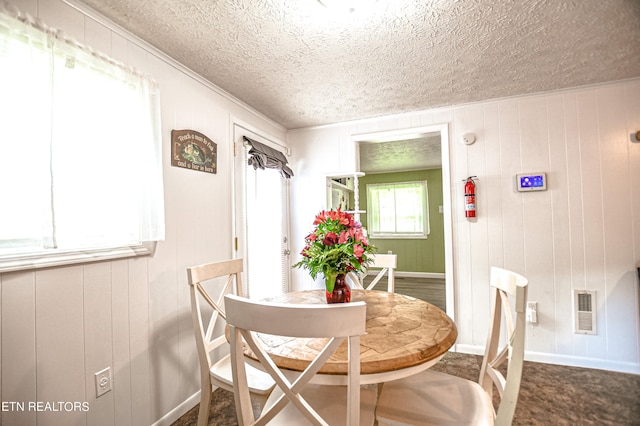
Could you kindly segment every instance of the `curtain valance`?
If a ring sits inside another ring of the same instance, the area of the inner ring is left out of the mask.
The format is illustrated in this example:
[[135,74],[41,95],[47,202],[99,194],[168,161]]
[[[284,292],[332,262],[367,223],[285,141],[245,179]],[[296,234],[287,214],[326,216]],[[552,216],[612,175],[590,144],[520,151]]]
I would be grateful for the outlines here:
[[248,164],[253,166],[256,169],[264,169],[268,168],[280,170],[281,175],[285,178],[290,178],[294,175],[292,169],[288,167],[285,155],[281,152],[264,144],[258,142],[243,135],[244,140],[251,146],[248,153]]

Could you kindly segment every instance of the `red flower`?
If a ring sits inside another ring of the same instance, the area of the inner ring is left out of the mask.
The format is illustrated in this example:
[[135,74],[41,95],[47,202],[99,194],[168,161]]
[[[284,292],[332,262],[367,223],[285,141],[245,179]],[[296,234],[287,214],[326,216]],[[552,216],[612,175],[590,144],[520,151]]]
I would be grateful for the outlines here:
[[330,233],[327,233],[323,240],[323,244],[328,246],[332,246],[338,243],[338,235],[333,232],[328,232]]
[[317,214],[313,223],[315,225],[317,225],[324,222],[327,218],[327,213],[326,211],[323,211],[318,214],[318,216]]
[[305,237],[306,240],[312,242],[316,241],[317,237],[315,233],[311,233]]

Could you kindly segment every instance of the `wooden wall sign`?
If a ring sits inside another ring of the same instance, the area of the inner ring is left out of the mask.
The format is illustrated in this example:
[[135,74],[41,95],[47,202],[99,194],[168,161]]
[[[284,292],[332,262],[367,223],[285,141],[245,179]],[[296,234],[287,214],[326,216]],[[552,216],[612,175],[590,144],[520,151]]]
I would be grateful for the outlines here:
[[172,130],[171,135],[171,165],[177,167],[217,174],[217,144],[201,133],[193,130]]

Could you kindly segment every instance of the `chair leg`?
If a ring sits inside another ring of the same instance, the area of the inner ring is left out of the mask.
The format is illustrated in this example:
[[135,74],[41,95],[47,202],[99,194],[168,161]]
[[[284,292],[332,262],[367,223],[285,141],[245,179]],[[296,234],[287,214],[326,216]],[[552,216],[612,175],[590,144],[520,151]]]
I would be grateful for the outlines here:
[[201,394],[197,426],[208,426],[209,408],[211,403],[212,393],[212,386],[210,382],[206,384],[208,386],[203,386],[201,390]]

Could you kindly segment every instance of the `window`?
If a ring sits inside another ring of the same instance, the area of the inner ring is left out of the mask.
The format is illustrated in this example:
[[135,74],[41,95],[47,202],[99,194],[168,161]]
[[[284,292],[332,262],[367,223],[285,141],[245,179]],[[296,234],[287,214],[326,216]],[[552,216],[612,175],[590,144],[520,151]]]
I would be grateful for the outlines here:
[[371,238],[425,238],[429,235],[428,196],[427,181],[372,184],[367,184],[367,212],[368,230]]
[[11,15],[0,6],[0,130],[0,197],[3,201],[0,211],[0,272],[7,263],[15,266],[16,257],[35,259],[53,253],[110,249],[121,246],[140,246],[145,241],[156,241],[164,238],[164,219],[159,94],[158,86],[149,78],[66,38],[28,17]]

